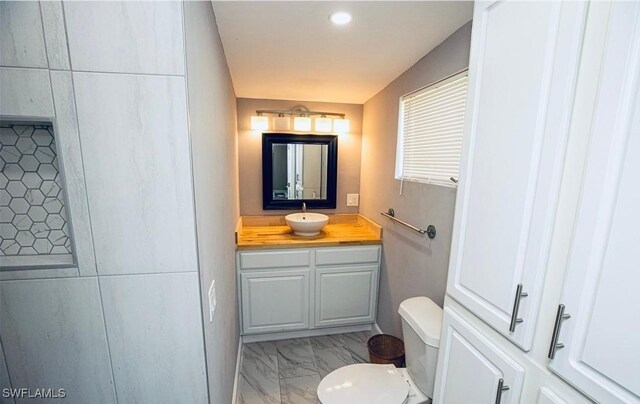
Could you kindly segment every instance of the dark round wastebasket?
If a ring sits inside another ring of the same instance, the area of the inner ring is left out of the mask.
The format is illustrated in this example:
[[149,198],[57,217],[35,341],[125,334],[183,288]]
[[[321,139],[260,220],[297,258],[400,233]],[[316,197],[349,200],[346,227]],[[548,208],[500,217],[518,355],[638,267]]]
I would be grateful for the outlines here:
[[398,367],[404,367],[405,358],[405,354],[403,341],[391,335],[383,334],[379,334],[372,337],[368,340],[368,349],[371,363],[378,364],[392,364]]

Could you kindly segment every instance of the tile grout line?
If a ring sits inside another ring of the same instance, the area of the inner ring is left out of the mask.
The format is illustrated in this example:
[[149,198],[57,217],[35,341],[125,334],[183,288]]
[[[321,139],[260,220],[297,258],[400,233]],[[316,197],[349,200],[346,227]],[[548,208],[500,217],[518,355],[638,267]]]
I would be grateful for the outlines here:
[[278,379],[278,384],[280,404],[282,404],[282,397],[283,393],[282,380],[280,370],[280,354],[276,343],[276,363],[277,373],[276,375]]
[[[0,336],[0,349],[4,362],[4,366],[6,370],[7,379],[10,388],[14,388],[11,377],[9,369],[9,366],[7,362],[7,357],[4,350],[4,346],[2,342],[2,338]],[[13,399],[14,404],[15,404],[15,399]]]
[[279,356],[278,351],[276,345],[276,351],[275,356],[276,362],[275,360],[276,368],[276,375],[278,387],[278,393],[279,403],[282,404],[282,388],[280,380],[281,380],[279,376],[280,376]]
[[172,73],[160,73],[138,72],[107,71],[99,70],[82,70],[61,68],[57,68],[29,66],[24,66],[0,64],[0,68],[7,69],[41,70],[49,70],[55,72],[68,72],[92,74],[100,74],[123,75],[139,76],[160,77],[168,77],[183,78],[186,76]]
[[[104,299],[102,291],[102,285],[98,268],[98,260],[96,256],[95,240],[93,236],[93,228],[88,189],[85,172],[85,158],[82,152],[82,140],[76,93],[76,88],[73,67],[71,59],[71,52],[69,44],[69,37],[66,16],[65,4],[61,0],[60,5],[62,14],[65,38],[67,47],[67,56],[69,64],[69,74],[68,78],[70,82],[73,104],[72,106],[74,115],[77,139],[80,152],[80,160],[83,173],[84,198],[87,204],[87,212],[89,224],[89,231],[91,235],[91,239],[92,257],[95,270],[95,274],[102,317],[103,326],[111,376],[113,384],[113,391],[114,397],[116,404],[120,401],[113,362],[112,346],[110,341],[104,304]],[[78,272],[80,276],[82,274],[78,264]],[[49,69],[49,74],[51,78],[51,69]],[[51,86],[52,91],[53,96],[53,86]]]
[[315,351],[313,348],[313,344],[311,342],[311,338],[309,338],[309,345],[311,352],[313,361],[315,366],[316,372],[316,373],[320,378],[320,373],[316,356]]
[[[280,390],[280,400],[281,404],[283,400],[283,393],[282,382],[285,380],[294,379],[304,377],[312,377],[315,375],[305,375],[289,377],[281,377],[279,370],[278,373],[278,382]],[[304,337],[308,342],[313,362],[316,368],[315,376],[320,377],[317,365],[315,358],[315,354],[312,346],[310,337]],[[279,368],[279,360],[280,356],[279,351],[276,344],[276,350],[278,354],[278,370]],[[297,338],[293,338],[288,340],[282,340],[285,341],[289,341]],[[316,395],[316,401],[317,399],[317,393]]]
[[[300,337],[303,338],[309,339],[309,344],[311,351],[313,361],[316,368],[316,372],[319,376],[319,373],[316,360],[315,359],[315,355],[312,346],[311,347],[310,337]],[[286,377],[280,377],[280,374],[278,374],[278,378],[281,379],[288,379],[300,377],[310,376],[312,375],[301,375]],[[281,341],[289,341],[295,339],[300,339],[298,338],[290,338],[292,339],[280,340]]]

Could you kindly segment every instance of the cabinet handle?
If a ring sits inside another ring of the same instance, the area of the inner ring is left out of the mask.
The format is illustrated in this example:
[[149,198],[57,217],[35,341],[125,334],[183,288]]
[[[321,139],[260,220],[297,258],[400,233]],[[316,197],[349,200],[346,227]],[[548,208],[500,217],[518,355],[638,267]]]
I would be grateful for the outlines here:
[[523,284],[518,284],[516,291],[515,299],[512,312],[509,329],[510,332],[514,332],[517,324],[521,323],[524,321],[522,318],[518,318],[518,314],[520,303],[521,298],[528,296],[528,293],[522,291],[523,287]]
[[497,394],[495,404],[500,404],[501,402],[503,392],[507,391],[509,390],[509,386],[505,386],[504,383],[504,379],[500,378],[498,383]]
[[558,308],[553,331],[550,348],[548,354],[548,359],[554,359],[557,350],[564,348],[564,344],[558,343],[559,335],[561,328],[562,322],[572,316],[564,313],[565,309],[565,305],[561,304],[558,307]]

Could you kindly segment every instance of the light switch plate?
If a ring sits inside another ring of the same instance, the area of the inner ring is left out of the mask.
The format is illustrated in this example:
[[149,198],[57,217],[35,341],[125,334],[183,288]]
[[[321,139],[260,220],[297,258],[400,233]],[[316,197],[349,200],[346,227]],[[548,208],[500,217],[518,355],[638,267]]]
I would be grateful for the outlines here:
[[347,194],[347,206],[350,207],[355,207],[359,206],[359,194]]
[[215,284],[215,280],[213,280],[211,284],[208,292],[209,306],[209,321],[212,322],[214,317],[216,306],[216,295]]

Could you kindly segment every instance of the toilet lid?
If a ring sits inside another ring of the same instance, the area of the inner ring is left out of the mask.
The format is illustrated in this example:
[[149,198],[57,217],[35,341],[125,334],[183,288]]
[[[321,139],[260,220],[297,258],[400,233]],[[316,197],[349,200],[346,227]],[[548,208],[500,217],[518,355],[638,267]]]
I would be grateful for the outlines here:
[[340,368],[327,375],[320,383],[318,387],[318,397],[323,404],[352,404],[356,403],[379,404],[402,404],[409,392],[409,386],[393,365],[365,364],[355,364]]

